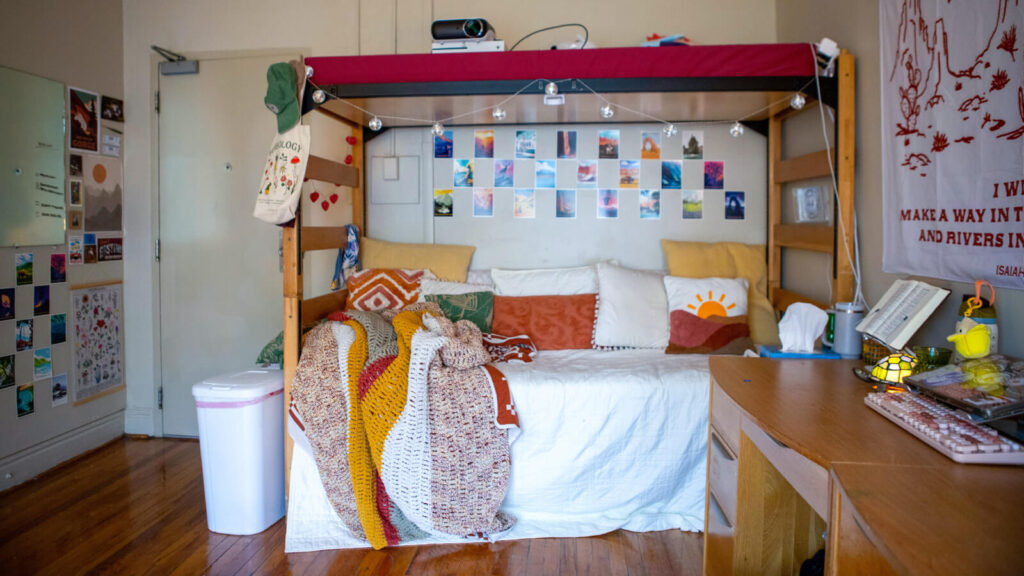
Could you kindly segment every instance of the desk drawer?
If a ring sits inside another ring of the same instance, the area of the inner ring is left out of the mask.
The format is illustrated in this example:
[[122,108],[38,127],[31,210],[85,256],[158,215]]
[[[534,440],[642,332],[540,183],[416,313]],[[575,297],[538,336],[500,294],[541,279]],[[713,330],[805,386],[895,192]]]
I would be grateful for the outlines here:
[[735,455],[739,453],[740,440],[740,432],[742,413],[739,407],[724,391],[717,383],[712,382],[711,414],[711,426],[718,431],[727,448]]
[[735,454],[730,452],[717,430],[712,427],[709,442],[709,479],[708,484],[709,492],[714,494],[726,518],[730,523],[735,524],[737,510],[737,475],[738,463]]
[[776,439],[749,420],[743,419],[742,430],[774,467],[804,499],[821,519],[827,519],[829,510],[829,478],[826,470]]
[[708,498],[706,525],[704,540],[704,574],[709,576],[718,575],[732,575],[733,569],[734,527],[725,517],[722,510],[714,496],[709,493]]

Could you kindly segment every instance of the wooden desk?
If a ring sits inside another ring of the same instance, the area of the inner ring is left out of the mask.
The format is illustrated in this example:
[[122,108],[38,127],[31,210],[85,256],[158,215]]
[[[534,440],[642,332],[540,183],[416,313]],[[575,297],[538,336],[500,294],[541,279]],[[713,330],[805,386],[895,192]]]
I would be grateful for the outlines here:
[[715,357],[710,360],[712,383],[704,569],[707,574],[792,574],[799,571],[800,563],[826,544],[821,531],[828,525],[827,573],[980,574],[1024,574],[1024,480],[1024,469],[956,464],[868,408],[862,398],[873,389],[850,374],[854,362],[819,360],[774,360],[755,358]]

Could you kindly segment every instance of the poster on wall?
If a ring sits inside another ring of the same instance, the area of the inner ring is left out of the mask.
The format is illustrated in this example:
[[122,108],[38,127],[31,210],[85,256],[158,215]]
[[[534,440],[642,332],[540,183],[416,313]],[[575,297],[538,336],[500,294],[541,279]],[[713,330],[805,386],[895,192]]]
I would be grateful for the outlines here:
[[121,327],[122,287],[120,283],[72,289],[73,354],[72,402],[76,404],[90,400],[123,387],[122,331]]
[[1007,0],[882,0],[880,21],[883,197],[883,270],[961,281],[987,280],[996,286],[1024,289],[1024,145],[1024,45],[1018,35],[1024,32],[1024,4]]
[[84,166],[85,230],[91,232],[120,232],[122,228],[122,176],[120,159],[92,155],[84,157]]
[[68,125],[69,149],[86,152],[97,152],[99,148],[99,121],[98,116],[99,98],[98,94],[69,86],[68,91]]

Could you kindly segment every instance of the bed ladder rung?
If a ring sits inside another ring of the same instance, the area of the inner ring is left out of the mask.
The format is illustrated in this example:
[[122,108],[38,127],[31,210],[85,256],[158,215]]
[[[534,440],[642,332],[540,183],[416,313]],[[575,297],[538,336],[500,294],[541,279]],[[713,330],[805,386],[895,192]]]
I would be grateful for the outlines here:
[[359,169],[353,166],[343,164],[314,155],[310,154],[308,160],[305,177],[309,179],[328,182],[337,185],[358,188],[361,182]]
[[773,228],[774,241],[777,246],[807,250],[831,254],[834,246],[834,231],[831,225],[805,224],[776,224]]
[[318,227],[308,226],[301,229],[301,250],[303,253],[311,251],[322,250],[337,249],[344,248],[347,244],[347,230],[344,226],[330,227]]
[[779,161],[776,166],[776,182],[783,183],[804,180],[819,177],[830,176],[831,172],[829,168],[827,151],[822,150],[800,156]]

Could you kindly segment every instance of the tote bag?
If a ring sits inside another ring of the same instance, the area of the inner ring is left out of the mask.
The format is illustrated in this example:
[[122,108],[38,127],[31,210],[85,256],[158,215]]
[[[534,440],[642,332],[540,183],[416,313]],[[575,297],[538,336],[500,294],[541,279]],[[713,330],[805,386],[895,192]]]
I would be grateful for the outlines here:
[[275,136],[265,167],[255,206],[254,217],[273,224],[284,224],[294,219],[301,197],[301,191],[308,158],[310,134],[309,126],[299,124],[288,130]]

